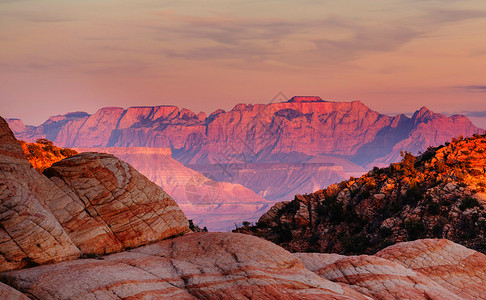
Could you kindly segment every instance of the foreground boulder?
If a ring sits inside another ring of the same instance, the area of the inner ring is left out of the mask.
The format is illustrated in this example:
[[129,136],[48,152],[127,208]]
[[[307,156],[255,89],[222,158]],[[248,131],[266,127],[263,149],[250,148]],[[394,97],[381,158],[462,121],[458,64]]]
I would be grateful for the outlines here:
[[275,244],[252,236],[232,233],[194,233],[162,241],[120,253],[100,256],[95,259],[84,259],[0,273],[0,279],[32,299],[157,299],[161,298],[180,299],[435,299],[486,299],[484,285],[486,256],[482,254],[445,240],[424,240],[402,243],[388,247],[375,255],[346,256],[335,254],[309,253],[290,253]]
[[463,299],[486,299],[486,255],[467,248],[447,240],[424,239],[411,242],[397,244],[386,248],[375,255],[399,263],[406,267],[423,274],[459,296]]
[[154,183],[150,181],[131,166],[109,154],[93,153],[82,153],[55,163],[52,167],[45,170],[44,174],[48,177],[62,190],[71,196],[67,201],[49,201],[49,207],[76,245],[86,254],[100,254],[118,252],[128,248],[134,248],[152,242],[158,241],[168,237],[189,232],[188,221],[173,199]]
[[96,259],[85,259],[28,269],[13,271],[1,274],[1,279],[10,282],[13,286],[33,299],[131,299],[150,298],[193,299],[344,299],[366,299],[366,297],[349,288],[322,278],[307,270],[299,260],[283,249],[267,241],[254,237],[239,234],[225,233],[195,233],[120,253],[106,256]]
[[190,231],[188,221],[174,201],[160,188],[127,164],[110,155],[90,153],[75,156],[58,163],[45,172],[52,180],[37,172],[28,161],[18,142],[4,120],[0,118],[0,271],[4,271],[43,264],[52,263],[78,258],[82,254],[101,254],[118,252],[128,248],[133,248]]
[[49,180],[35,171],[26,158],[20,146],[4,120],[0,117],[0,271],[8,270],[40,264],[51,263],[77,258],[80,254],[79,250],[74,244],[54,216],[49,210],[46,204],[47,199],[53,202],[66,201],[67,195],[61,191]]
[[296,256],[301,259],[305,266],[310,270],[322,277],[329,280],[347,285],[359,292],[376,299],[461,299],[457,295],[419,272],[413,271],[398,263],[385,259],[379,257],[366,255],[356,256],[344,256],[333,254],[311,253],[297,253]]

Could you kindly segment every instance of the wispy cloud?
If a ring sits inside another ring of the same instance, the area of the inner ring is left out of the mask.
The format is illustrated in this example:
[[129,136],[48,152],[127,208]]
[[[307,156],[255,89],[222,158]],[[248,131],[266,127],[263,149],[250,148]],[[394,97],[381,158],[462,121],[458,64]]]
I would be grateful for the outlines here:
[[486,118],[486,110],[482,111],[462,111],[461,114],[463,114],[469,117],[484,118]]
[[486,85],[471,85],[467,86],[455,86],[454,88],[462,89],[468,92],[473,92],[486,93]]
[[438,25],[457,22],[469,20],[482,18],[486,18],[486,11],[482,10],[458,10],[437,9],[433,10],[428,10],[426,17],[421,22]]
[[342,61],[347,61],[359,58],[363,53],[384,52],[394,51],[421,35],[421,32],[405,27],[390,27],[386,28],[374,27],[363,27],[356,25],[353,30],[354,32],[351,37],[339,40],[321,39],[314,41],[318,51],[325,57]]
[[[60,16],[55,14],[43,12],[37,12],[22,10],[11,10],[9,11],[0,12],[0,16],[5,17],[9,17],[21,19],[25,20],[29,22],[42,23],[49,23],[66,22],[74,20],[65,16]],[[23,0],[16,0],[21,1]]]
[[[296,33],[300,33],[304,30],[318,26],[325,26],[327,21],[317,20],[290,20],[274,18],[248,18],[224,16],[216,16],[202,17],[179,15],[173,12],[160,12],[159,15],[164,19],[171,22],[153,26],[151,28],[166,32],[177,33],[182,36],[190,38],[211,40],[218,43],[229,45],[237,45],[251,41],[266,41],[267,43],[278,42],[283,38]],[[172,22],[177,22],[175,27]]]

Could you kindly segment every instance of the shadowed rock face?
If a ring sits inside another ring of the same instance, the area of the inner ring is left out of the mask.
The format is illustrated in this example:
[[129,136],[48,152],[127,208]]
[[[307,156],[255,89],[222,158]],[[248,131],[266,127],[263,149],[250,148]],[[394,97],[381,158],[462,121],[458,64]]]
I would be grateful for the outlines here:
[[117,252],[127,248],[136,247],[172,236],[188,232],[188,221],[173,199],[159,187],[126,163],[109,154],[93,153],[83,153],[55,163],[52,167],[45,170],[44,174],[49,178],[62,190],[71,196],[70,201],[58,202],[49,201],[49,207],[75,243],[85,253],[94,253],[98,254]]
[[53,183],[33,169],[24,154],[20,146],[4,120],[0,117],[0,271],[15,269],[31,265],[50,263],[77,258],[80,254],[79,250],[72,242],[62,227],[47,207],[46,201],[66,201],[67,195],[57,188]]

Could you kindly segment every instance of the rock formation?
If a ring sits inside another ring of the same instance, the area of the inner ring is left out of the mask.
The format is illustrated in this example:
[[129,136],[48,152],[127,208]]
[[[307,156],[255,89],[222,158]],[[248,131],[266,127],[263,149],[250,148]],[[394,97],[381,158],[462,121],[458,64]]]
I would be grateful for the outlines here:
[[117,252],[127,248],[132,248],[172,236],[188,232],[188,221],[173,199],[158,186],[137,171],[133,167],[111,155],[96,153],[82,153],[55,163],[43,173],[49,178],[62,190],[72,197],[68,201],[49,202],[49,207],[74,242],[84,253],[99,254]]
[[401,264],[417,272],[421,273],[457,295],[462,299],[484,299],[486,296],[486,255],[477,252],[447,240],[426,240],[428,239],[397,244],[386,248],[375,255]]
[[[218,110],[207,116],[174,106],[134,107],[126,109],[109,107],[101,109],[93,115],[77,112],[51,118],[38,127],[26,126],[17,119],[11,121],[17,137],[27,141],[34,141],[39,138],[47,138],[62,147],[158,147],[171,148],[176,159],[208,177],[221,181],[242,184],[268,200],[275,201],[290,200],[289,195],[308,193],[353,176],[361,176],[364,172],[363,167],[379,166],[399,160],[399,151],[422,152],[429,146],[436,146],[454,137],[467,136],[484,131],[474,126],[466,117],[457,115],[449,117],[434,113],[423,107],[410,118],[404,115],[392,117],[375,112],[360,102],[330,102],[314,96],[292,98],[289,102],[251,105],[239,104],[229,111]],[[269,177],[277,179],[272,183],[267,181]],[[266,169],[273,171],[265,173],[260,171]]]
[[[306,253],[293,254],[270,242],[253,236],[234,233],[187,233],[187,221],[174,202],[157,186],[124,162],[109,154],[85,153],[76,155],[56,163],[44,172],[51,180],[35,171],[29,163],[4,121],[0,118],[0,198],[1,202],[0,225],[0,299],[129,299],[152,298],[191,299],[379,299],[397,298],[420,299],[485,299],[486,255],[445,240],[421,240],[393,245],[382,250],[375,255],[345,256],[334,254]],[[303,214],[300,223],[313,222],[312,208],[308,206],[308,218]],[[77,258],[79,251],[76,245],[86,254],[100,254],[89,258],[66,261]],[[435,148],[434,159],[442,154],[454,157],[445,147],[441,152]],[[274,215],[292,202],[277,205],[270,213]],[[483,181],[479,175],[471,182],[479,187]],[[476,208],[467,203],[465,210]],[[471,163],[469,167],[478,168],[479,164]],[[169,239],[163,239],[170,235],[180,235]],[[466,140],[462,146],[475,140]]]
[[81,254],[99,254],[108,253],[142,245],[189,231],[187,219],[172,199],[159,187],[148,180],[129,165],[112,156],[92,153],[74,156],[56,164],[45,172],[53,181],[37,172],[28,161],[22,149],[4,120],[0,118],[0,271],[15,269],[33,265],[50,263],[77,258]]
[[365,299],[365,297],[351,289],[321,278],[306,269],[299,260],[283,249],[269,242],[253,237],[228,233],[196,233],[190,235],[127,251],[122,253],[105,256],[98,260],[88,259],[10,272],[0,275],[3,279],[7,279],[16,288],[34,299],[110,299],[114,298],[135,299],[146,297],[161,297],[183,299],[237,299]]
[[0,271],[10,270],[27,266],[56,262],[77,258],[80,254],[79,250],[73,243],[46,205],[46,201],[63,201],[68,197],[49,180],[35,171],[26,158],[20,146],[4,120],[0,117],[0,262]]
[[359,256],[342,256],[333,254],[311,253],[296,253],[295,255],[302,261],[307,268],[322,277],[331,281],[346,284],[357,291],[374,299],[461,299],[455,294],[421,273],[411,270],[400,264],[389,260],[374,256],[363,255]]
[[277,204],[261,217],[257,226],[250,228],[243,228],[239,231],[257,235],[275,242],[292,251],[334,252],[344,254],[373,253],[393,243],[424,238],[445,238],[482,252],[486,252],[486,135],[464,139],[456,139],[444,146],[428,149],[422,156],[416,157],[404,152],[402,162],[392,164],[386,168],[376,168],[359,178],[353,178],[308,195],[297,195],[294,200]]
[[86,259],[0,273],[1,280],[33,299],[134,299],[147,298],[206,299],[210,298],[227,299],[362,299],[485,299],[484,282],[486,256],[445,240],[424,240],[408,243],[401,243],[385,249],[375,256],[345,256],[333,254],[307,253],[292,254],[269,242],[252,236],[229,233],[195,233],[119,253],[99,257],[95,259]]
[[11,300],[29,300],[29,298],[22,293],[11,287],[7,285],[0,282],[0,299]]

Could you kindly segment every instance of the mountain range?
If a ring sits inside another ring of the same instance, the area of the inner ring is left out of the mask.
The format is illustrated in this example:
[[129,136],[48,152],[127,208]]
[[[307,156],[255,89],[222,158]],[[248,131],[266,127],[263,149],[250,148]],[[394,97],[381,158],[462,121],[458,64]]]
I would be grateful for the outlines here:
[[[8,119],[8,123],[18,139],[32,142],[40,138],[47,138],[60,147],[83,148],[118,148],[122,147],[169,148],[174,159],[213,181],[239,184],[250,189],[260,197],[273,202],[291,200],[295,194],[309,193],[353,176],[358,177],[374,166],[384,166],[400,160],[400,151],[408,151],[414,154],[425,151],[429,146],[437,146],[454,137],[481,134],[485,131],[473,125],[467,117],[460,115],[447,116],[433,112],[424,107],[417,111],[410,117],[404,115],[390,116],[376,112],[359,101],[347,102],[324,101],[319,97],[297,96],[286,102],[263,104],[239,104],[229,111],[218,109],[208,116],[202,112],[197,114],[187,109],[174,106],[132,107],[125,109],[117,107],[102,108],[92,115],[80,111],[52,117],[39,126],[26,126],[20,119]],[[137,166],[142,174],[154,174],[152,170],[160,161],[147,162],[152,156],[138,152],[136,160],[145,161]],[[149,176],[151,180],[158,182],[164,181]],[[134,160],[129,160],[133,165],[138,163]],[[172,189],[164,185],[165,190]]]

